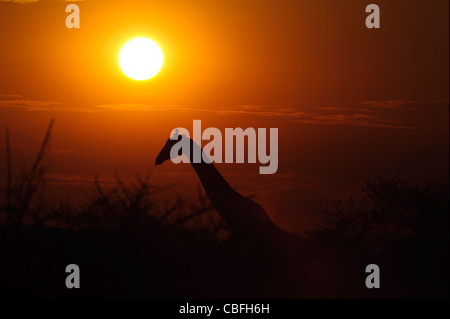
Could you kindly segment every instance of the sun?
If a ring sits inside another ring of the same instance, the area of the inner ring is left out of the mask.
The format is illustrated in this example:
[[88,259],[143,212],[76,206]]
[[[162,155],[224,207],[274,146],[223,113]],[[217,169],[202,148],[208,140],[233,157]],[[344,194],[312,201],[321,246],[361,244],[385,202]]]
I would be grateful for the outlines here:
[[163,53],[159,46],[153,41],[147,38],[136,38],[127,42],[122,48],[119,55],[119,63],[120,67],[125,74],[132,79],[141,81],[143,80],[147,80],[155,76],[160,70],[163,64]]

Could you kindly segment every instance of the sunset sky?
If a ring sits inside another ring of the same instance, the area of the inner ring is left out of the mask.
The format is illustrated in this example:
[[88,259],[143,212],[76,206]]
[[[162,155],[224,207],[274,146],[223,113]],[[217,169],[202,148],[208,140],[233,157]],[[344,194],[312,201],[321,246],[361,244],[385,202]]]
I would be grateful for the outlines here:
[[[151,172],[154,185],[172,186],[164,198],[169,200],[180,193],[189,198],[199,182],[191,166],[168,163],[154,168],[154,160],[173,128],[181,126],[191,130],[193,119],[201,119],[203,128],[251,127],[279,129],[279,169],[274,175],[259,175],[258,164],[217,164],[218,168],[233,187],[247,195],[254,194],[272,219],[283,228],[292,231],[310,228],[317,218],[309,211],[310,201],[348,197],[358,192],[362,182],[380,175],[395,174],[416,181],[448,181],[449,167],[449,0],[406,0],[388,1],[334,0],[250,1],[245,0],[207,1],[90,0],[82,1],[0,1],[0,186],[4,188],[6,172],[4,132],[10,130],[15,174],[20,172],[24,162],[30,164],[39,147],[50,119],[55,119],[50,152],[46,159],[49,198],[57,200],[68,197],[77,202],[90,198],[95,174],[106,185],[114,184],[115,172],[127,182]],[[121,71],[118,62],[119,51],[126,42],[137,37],[147,37],[158,43],[164,53],[164,64],[159,74],[147,81],[133,81]],[[377,3],[381,10],[381,29],[367,29],[365,8],[368,3]],[[67,3],[78,3],[81,13],[81,29],[68,29],[65,24]]]

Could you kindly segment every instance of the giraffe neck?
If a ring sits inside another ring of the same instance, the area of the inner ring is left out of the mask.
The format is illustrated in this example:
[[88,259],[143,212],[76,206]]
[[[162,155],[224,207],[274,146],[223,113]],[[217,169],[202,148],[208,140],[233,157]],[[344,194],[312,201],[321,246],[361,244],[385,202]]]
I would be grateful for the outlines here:
[[[231,200],[235,200],[243,196],[233,189],[223,177],[214,165],[213,163],[206,163],[203,159],[204,152],[199,145],[192,140],[190,140],[191,150],[190,162],[197,174],[204,188],[206,193],[214,207],[219,210],[221,206]],[[194,163],[193,158],[195,153],[202,155],[200,163]]]
[[[232,233],[245,238],[252,240],[260,245],[272,245],[275,243],[280,243],[284,240],[291,240],[290,235],[276,226],[270,219],[264,211],[261,206],[243,196],[231,187],[212,163],[206,163],[203,159],[203,151],[198,144],[190,140],[191,151],[190,162],[197,174],[204,188],[206,193],[214,207],[230,228]],[[200,163],[193,162],[193,152],[197,152],[202,155]]]

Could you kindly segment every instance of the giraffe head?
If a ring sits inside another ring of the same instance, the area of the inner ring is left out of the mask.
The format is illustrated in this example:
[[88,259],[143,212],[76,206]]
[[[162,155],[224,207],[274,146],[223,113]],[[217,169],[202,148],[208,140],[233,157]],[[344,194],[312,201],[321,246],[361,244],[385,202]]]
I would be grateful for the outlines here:
[[[155,162],[155,166],[161,165],[164,162],[171,159],[171,150],[174,145],[183,138],[183,135],[179,135],[177,131],[174,136],[168,139],[165,144],[156,158]],[[181,156],[181,148],[179,152],[178,151],[178,156]]]

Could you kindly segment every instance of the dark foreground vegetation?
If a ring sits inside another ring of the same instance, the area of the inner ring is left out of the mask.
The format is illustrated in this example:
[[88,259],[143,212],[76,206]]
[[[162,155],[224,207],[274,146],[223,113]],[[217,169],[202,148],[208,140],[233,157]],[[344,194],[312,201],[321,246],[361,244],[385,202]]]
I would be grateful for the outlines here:
[[[73,207],[69,201],[50,206],[44,202],[45,176],[41,164],[50,133],[50,127],[36,160],[30,169],[14,182],[10,173],[2,198],[0,214],[0,295],[4,298],[71,298],[75,297],[114,298],[238,298],[242,297],[295,298],[424,298],[449,296],[448,260],[449,256],[449,229],[448,186],[434,183],[412,184],[397,177],[381,178],[366,183],[363,188],[364,197],[345,202],[319,203],[316,210],[325,217],[320,229],[297,236],[301,239],[298,249],[259,249],[229,235],[227,227],[216,214],[205,197],[201,195],[195,204],[178,199],[171,205],[158,205],[158,189],[151,187],[148,180],[137,180],[135,185],[125,185],[118,179],[116,189],[105,192],[98,182],[95,198],[81,206]],[[381,289],[370,289],[365,286],[366,266],[373,263],[381,268]],[[81,271],[81,289],[67,289],[65,284],[67,264],[77,264]]]

